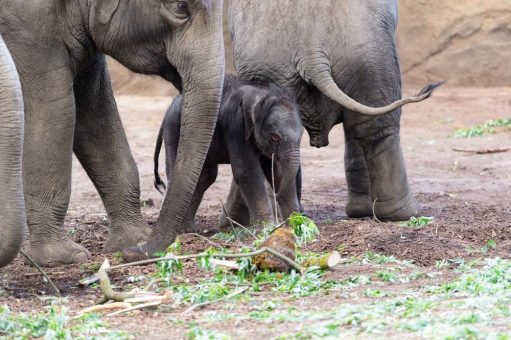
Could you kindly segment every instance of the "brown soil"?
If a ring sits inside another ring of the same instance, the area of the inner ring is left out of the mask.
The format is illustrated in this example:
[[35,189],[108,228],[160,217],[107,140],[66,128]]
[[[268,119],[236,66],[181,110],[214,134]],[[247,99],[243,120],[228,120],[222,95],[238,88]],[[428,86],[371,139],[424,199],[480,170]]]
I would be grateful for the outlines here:
[[[415,261],[426,273],[437,260],[486,256],[510,257],[511,253],[511,152],[494,154],[474,155],[455,152],[451,148],[467,148],[472,149],[511,146],[511,132],[468,139],[453,139],[447,137],[458,128],[465,128],[492,119],[508,117],[511,104],[511,88],[476,89],[446,88],[441,90],[428,102],[406,107],[402,122],[402,142],[411,185],[427,216],[434,216],[434,223],[420,229],[411,229],[395,223],[380,223],[372,219],[347,220],[343,211],[347,196],[343,166],[343,148],[342,127],[336,127],[332,133],[330,147],[319,150],[310,148],[306,135],[303,144],[304,186],[303,203],[307,212],[320,225],[321,235],[317,241],[307,246],[307,250],[322,251],[339,250],[345,258],[370,251]],[[68,300],[72,310],[91,305],[99,296],[98,289],[78,287],[78,280],[95,272],[104,258],[101,251],[108,229],[108,224],[99,196],[75,159],[73,178],[73,192],[66,227],[73,239],[87,247],[94,256],[92,263],[47,270]],[[163,97],[150,97],[120,96],[118,102],[133,153],[139,167],[142,190],[143,212],[150,224],[154,224],[162,198],[152,185],[152,153],[160,122],[170,99]],[[0,305],[8,305],[12,310],[27,311],[40,310],[45,304],[38,296],[52,294],[50,289],[32,267],[19,258],[14,263],[0,270],[0,287],[8,294],[0,295]],[[169,312],[162,310],[140,312],[109,320],[110,325],[149,337],[180,338],[184,329],[165,323],[171,317],[182,317],[178,310]],[[198,223],[204,230],[211,233],[221,212],[220,200],[226,200],[230,182],[230,168],[222,165],[218,180],[207,193],[198,215]],[[155,271],[154,265],[117,271],[111,274],[112,281],[125,290],[133,286],[126,281],[129,276],[149,274]],[[348,303],[347,297],[337,296],[300,301],[300,308],[320,309],[338,304],[340,299]],[[368,267],[341,266],[328,275],[334,280],[368,272]],[[186,252],[198,252],[210,246],[206,241],[187,235],[181,239]],[[182,275],[193,282],[203,274],[190,264]],[[498,246],[482,256],[480,250],[490,240],[495,240]],[[238,303],[232,311],[239,312],[250,310],[249,306]],[[200,316],[200,312],[184,318],[189,322]],[[231,322],[221,326],[231,329],[239,326]],[[108,256],[113,264],[120,262],[114,256]],[[265,330],[256,338],[264,338],[269,331]],[[297,302],[284,301],[284,305],[294,306]],[[251,334],[240,332],[242,338]]]

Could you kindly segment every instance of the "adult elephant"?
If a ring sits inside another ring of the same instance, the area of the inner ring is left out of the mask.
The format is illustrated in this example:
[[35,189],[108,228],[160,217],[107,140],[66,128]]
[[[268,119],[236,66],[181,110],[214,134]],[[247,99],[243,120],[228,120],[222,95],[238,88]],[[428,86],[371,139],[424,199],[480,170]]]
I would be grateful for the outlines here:
[[22,181],[22,168],[23,130],[23,103],[21,91],[21,87],[14,63],[8,50],[0,35],[0,188],[2,188],[0,192],[0,267],[7,265],[17,254],[22,244],[26,223]]
[[168,223],[179,231],[191,200],[215,127],[223,85],[224,61],[222,23],[222,0],[36,0],[28,1],[2,0],[0,10],[0,30],[17,66],[24,95],[25,111],[24,181],[28,225],[30,232],[30,254],[40,265],[51,266],[83,262],[90,258],[88,251],[67,237],[63,224],[70,197],[72,155],[73,151],[95,185],[104,203],[111,225],[105,251],[114,252],[136,245],[147,238],[149,230],[141,215],[139,200],[140,193],[138,172],[127,142],[113,95],[104,55],[109,54],[134,72],[159,75],[172,83],[182,92],[184,100],[183,125],[173,184],[165,200],[160,217],[147,242],[133,250],[125,253],[127,260],[164,250],[173,241],[175,234],[165,232]]
[[[293,90],[302,108],[303,123],[309,134],[311,146],[323,147],[328,145],[328,134],[334,125],[343,123],[346,143],[345,156],[345,167],[348,191],[347,215],[351,217],[372,216],[374,201],[374,213],[378,218],[388,220],[403,220],[420,215],[421,211],[409,188],[400,142],[400,106],[428,98],[437,84],[428,86],[416,97],[401,99],[401,76],[396,48],[395,35],[398,18],[397,1],[366,0],[326,0],[322,1],[296,0],[253,1],[249,0],[231,0],[229,15],[229,25],[233,40],[234,62],[239,75],[246,79],[274,82]],[[243,215],[246,210],[234,182],[227,207],[231,216],[246,221]]]

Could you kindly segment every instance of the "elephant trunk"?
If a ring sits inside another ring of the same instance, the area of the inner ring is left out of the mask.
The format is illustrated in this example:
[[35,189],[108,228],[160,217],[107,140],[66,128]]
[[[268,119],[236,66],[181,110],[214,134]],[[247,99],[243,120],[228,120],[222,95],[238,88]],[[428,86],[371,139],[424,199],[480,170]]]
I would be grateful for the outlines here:
[[277,197],[283,219],[287,219],[293,212],[300,212],[300,204],[298,196],[296,179],[300,166],[300,154],[299,150],[294,150],[279,157],[279,161],[281,169],[281,175],[282,177],[280,181],[278,190]]
[[157,222],[148,241],[141,246],[128,249],[124,252],[124,260],[130,262],[153,256],[157,253],[165,251],[168,246],[174,242],[178,233],[183,232],[183,223],[188,211],[206,158],[216,125],[222,94],[224,74],[224,52],[222,28],[222,1],[212,1],[211,15],[206,18],[195,18],[195,20],[205,20],[205,32],[189,32],[189,36],[196,40],[192,43],[195,48],[186,49],[174,48],[174,53],[168,60],[181,61],[174,64],[182,80],[182,98],[183,102],[181,120],[180,138],[172,178]]
[[0,268],[11,262],[18,253],[21,247],[26,227],[26,216],[23,192],[22,171],[23,138],[24,124],[24,114],[21,87],[14,63],[1,36],[0,39],[0,129],[0,250]]

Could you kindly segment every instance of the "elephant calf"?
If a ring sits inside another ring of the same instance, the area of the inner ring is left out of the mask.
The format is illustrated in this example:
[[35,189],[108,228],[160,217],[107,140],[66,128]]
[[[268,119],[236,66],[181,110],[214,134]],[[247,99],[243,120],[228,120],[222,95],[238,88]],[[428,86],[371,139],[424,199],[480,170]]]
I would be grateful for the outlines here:
[[[293,212],[300,210],[299,193],[301,184],[300,165],[300,145],[303,128],[300,120],[299,109],[293,97],[284,89],[275,85],[249,83],[233,76],[226,76],[218,121],[210,148],[193,199],[192,204],[185,218],[185,229],[189,231],[194,230],[194,218],[205,191],[215,182],[218,171],[218,164],[231,164],[234,179],[240,189],[248,209],[249,221],[238,221],[242,223],[273,222],[273,208],[266,190],[266,180],[272,183],[272,155],[275,155],[274,170],[275,188],[281,215],[286,218]],[[166,171],[168,183],[172,182],[174,168],[179,141],[183,100],[179,95],[171,105],[161,126],[154,155],[155,186],[160,192],[164,192],[165,186],[158,174],[158,161],[162,143],[165,142],[166,160]]]

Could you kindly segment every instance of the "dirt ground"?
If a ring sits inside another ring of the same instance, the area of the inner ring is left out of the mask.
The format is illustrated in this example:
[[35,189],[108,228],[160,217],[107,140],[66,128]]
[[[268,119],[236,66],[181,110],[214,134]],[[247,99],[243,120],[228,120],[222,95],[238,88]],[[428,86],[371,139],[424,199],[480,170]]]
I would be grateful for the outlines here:
[[[481,124],[490,119],[511,117],[511,88],[442,88],[429,101],[404,108],[402,123],[402,142],[411,186],[423,208],[424,215],[434,217],[434,223],[418,230],[401,227],[396,223],[379,223],[371,219],[347,220],[343,209],[348,198],[343,167],[343,139],[341,125],[332,130],[330,147],[318,150],[308,146],[308,136],[304,135],[302,158],[304,171],[303,204],[307,212],[319,225],[321,234],[317,242],[310,244],[307,249],[319,252],[337,250],[345,257],[360,255],[370,251],[413,261],[425,272],[432,270],[437,260],[472,257],[471,249],[479,249],[492,239],[498,245],[484,256],[510,258],[511,251],[511,152],[477,155],[454,152],[452,148],[481,149],[511,146],[511,131],[467,139],[448,138],[456,129]],[[79,288],[78,280],[94,272],[104,257],[100,252],[108,230],[108,222],[98,194],[75,158],[73,177],[73,192],[66,227],[73,239],[87,247],[93,255],[95,263],[54,269],[48,271],[68,300],[72,310],[92,305],[99,296],[98,288]],[[124,124],[133,153],[139,168],[142,191],[143,212],[149,223],[154,224],[163,197],[153,188],[152,161],[154,144],[161,120],[170,99],[162,97],[119,96],[118,102]],[[28,312],[41,309],[45,302],[38,298],[52,292],[32,267],[18,258],[14,263],[0,270],[0,285],[6,294],[0,295],[0,305],[8,305],[12,310]],[[169,323],[169,318],[180,318],[180,311],[152,310],[132,314],[107,321],[111,326],[128,331],[143,338],[183,338],[183,328]],[[205,230],[212,231],[221,212],[220,200],[226,200],[230,182],[230,167],[222,166],[218,180],[207,193],[198,215],[198,224]],[[295,301],[282,301],[285,305],[306,309],[323,309],[341,303],[351,303],[350,296],[312,298]],[[292,326],[286,323],[251,334],[250,325],[228,324],[223,325],[239,338],[266,338],[277,335]],[[155,268],[151,266],[114,272],[111,279],[121,288],[129,287],[123,280],[129,275],[150,274]],[[363,272],[364,268],[340,266],[327,275],[332,279],[340,279]],[[206,242],[185,236],[183,243],[186,250],[200,250],[209,247]],[[242,303],[231,306],[230,312],[246,312],[251,306]],[[434,279],[428,278],[418,284],[446,280],[442,277]],[[184,317],[184,321],[193,321],[201,314]],[[185,272],[185,276],[198,274]],[[114,263],[119,261],[110,256]]]

